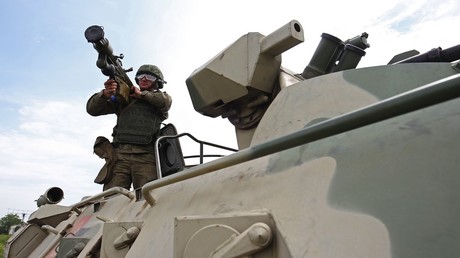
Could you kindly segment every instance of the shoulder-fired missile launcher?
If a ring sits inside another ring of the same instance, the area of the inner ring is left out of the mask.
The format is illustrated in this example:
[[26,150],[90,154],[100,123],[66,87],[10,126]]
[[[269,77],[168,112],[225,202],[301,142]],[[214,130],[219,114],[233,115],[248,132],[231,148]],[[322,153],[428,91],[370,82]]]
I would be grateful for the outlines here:
[[[412,51],[396,55],[388,64],[372,67],[356,68],[369,45],[367,32],[344,41],[327,33],[323,34],[310,62],[303,71],[295,73],[282,66],[281,54],[304,41],[303,28],[295,19],[267,36],[257,33],[247,33],[191,74],[186,82],[195,110],[206,116],[227,118],[236,129],[239,150],[232,154],[167,175],[158,170],[161,178],[133,191],[115,187],[70,206],[58,205],[63,193],[54,187],[41,196],[43,203],[29,219],[27,225],[12,236],[6,246],[5,257],[230,257],[418,257],[456,257],[460,252],[460,169],[460,62],[460,45],[443,50],[438,48],[424,54]],[[173,163],[179,156],[173,154],[177,148],[168,154],[157,155],[159,162]],[[193,136],[182,133],[176,137]]]

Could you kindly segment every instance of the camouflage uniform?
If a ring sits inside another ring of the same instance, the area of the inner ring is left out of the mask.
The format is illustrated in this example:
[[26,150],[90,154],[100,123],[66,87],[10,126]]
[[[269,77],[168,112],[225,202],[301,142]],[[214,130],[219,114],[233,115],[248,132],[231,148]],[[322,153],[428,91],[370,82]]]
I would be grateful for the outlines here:
[[[114,128],[113,135],[113,145],[115,149],[116,161],[114,165],[111,179],[103,185],[105,190],[115,186],[120,186],[129,190],[132,182],[134,190],[141,187],[146,183],[157,178],[154,150],[155,135],[158,131],[162,121],[168,117],[168,111],[172,102],[171,98],[166,92],[162,92],[158,90],[152,91],[143,91],[140,99],[132,99],[128,105],[123,106],[116,102],[112,102],[104,95],[103,90],[91,96],[87,103],[87,111],[90,115],[95,116],[110,114],[117,114],[117,124]],[[153,66],[157,69],[159,73],[146,72],[161,79],[160,84],[158,88],[162,88],[163,76],[157,67]],[[136,75],[146,73],[144,64],[138,71]],[[138,124],[147,121],[148,124]]]

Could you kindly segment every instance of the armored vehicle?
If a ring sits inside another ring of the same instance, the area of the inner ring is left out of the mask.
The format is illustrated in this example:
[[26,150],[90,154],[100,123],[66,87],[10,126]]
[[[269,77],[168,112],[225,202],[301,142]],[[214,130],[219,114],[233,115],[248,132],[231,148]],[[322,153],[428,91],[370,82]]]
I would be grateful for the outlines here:
[[[444,49],[436,48],[426,53],[411,51],[389,57],[389,63],[380,66],[356,68],[369,45],[367,32],[344,41],[324,32],[310,61],[303,71],[293,72],[282,66],[281,54],[304,41],[304,33],[300,22],[293,20],[266,36],[252,32],[242,36],[202,66],[193,71],[186,82],[195,110],[206,116],[227,118],[235,128],[239,150],[228,155],[172,173],[163,173],[169,168],[182,164],[183,158],[177,140],[191,134],[166,135],[157,140],[157,146],[170,146],[164,151],[157,151],[158,162],[166,164],[158,170],[160,178],[132,191],[116,187],[86,198],[70,206],[58,205],[64,193],[59,187],[52,187],[42,195],[43,204],[30,217],[26,226],[11,237],[6,246],[5,257],[137,257],[390,257],[458,257],[460,253],[460,73],[460,45]],[[195,139],[201,145],[209,143]]]

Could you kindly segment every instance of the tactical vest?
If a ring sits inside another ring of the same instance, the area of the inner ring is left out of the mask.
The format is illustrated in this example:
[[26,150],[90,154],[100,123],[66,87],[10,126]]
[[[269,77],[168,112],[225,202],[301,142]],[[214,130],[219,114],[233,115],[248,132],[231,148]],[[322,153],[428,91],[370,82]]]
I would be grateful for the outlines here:
[[165,118],[163,114],[150,104],[142,101],[134,101],[119,114],[117,121],[117,125],[114,129],[113,135],[115,143],[147,144],[149,144],[153,142],[157,133],[160,129],[161,123]]

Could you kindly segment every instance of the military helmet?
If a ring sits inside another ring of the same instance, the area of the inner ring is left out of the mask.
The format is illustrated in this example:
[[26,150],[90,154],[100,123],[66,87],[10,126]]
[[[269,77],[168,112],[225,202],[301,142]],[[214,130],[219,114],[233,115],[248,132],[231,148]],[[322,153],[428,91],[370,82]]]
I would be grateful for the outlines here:
[[163,75],[161,71],[157,66],[148,64],[143,64],[137,71],[135,80],[137,84],[139,83],[137,77],[138,75],[143,74],[149,74],[153,75],[158,78],[157,79],[158,88],[161,89],[166,82],[164,79]]

